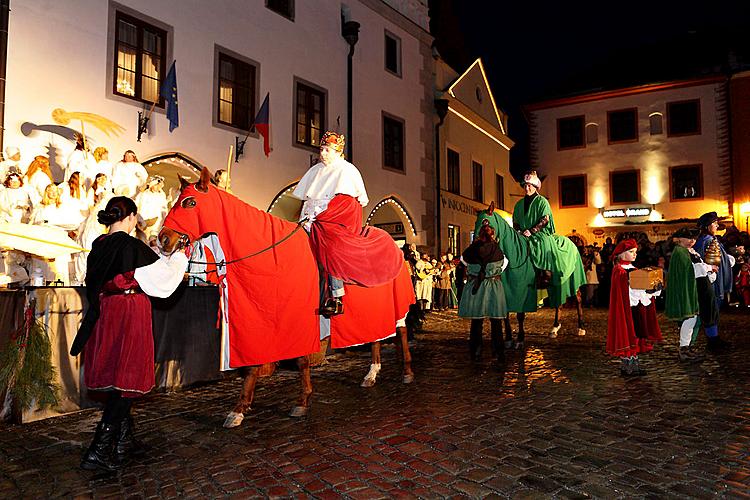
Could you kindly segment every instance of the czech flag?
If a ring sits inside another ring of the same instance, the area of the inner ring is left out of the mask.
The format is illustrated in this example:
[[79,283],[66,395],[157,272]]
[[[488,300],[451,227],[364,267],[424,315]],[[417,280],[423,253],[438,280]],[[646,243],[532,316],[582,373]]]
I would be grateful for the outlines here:
[[270,93],[268,93],[265,98],[258,112],[254,122],[254,128],[264,137],[264,152],[267,157],[269,156],[271,150],[270,143],[270,121],[269,98]]

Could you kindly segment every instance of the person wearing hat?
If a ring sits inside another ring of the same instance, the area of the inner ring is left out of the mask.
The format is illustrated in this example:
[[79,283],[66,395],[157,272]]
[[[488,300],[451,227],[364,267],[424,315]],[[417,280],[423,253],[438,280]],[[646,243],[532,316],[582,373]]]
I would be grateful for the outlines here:
[[8,174],[15,171],[15,172],[22,173],[19,164],[21,157],[19,148],[12,146],[5,147],[5,153],[3,161],[0,164],[0,179],[5,180]]
[[292,193],[294,197],[304,201],[299,219],[310,233],[312,247],[319,264],[328,276],[329,292],[323,295],[329,297],[320,309],[322,315],[331,316],[343,313],[344,282],[366,286],[377,286],[391,281],[397,276],[403,265],[403,257],[388,233],[375,227],[362,228],[362,209],[369,201],[360,172],[354,165],[344,159],[345,136],[328,130],[320,140],[320,161],[306,172]]
[[695,361],[701,358],[691,346],[692,341],[700,320],[708,328],[715,327],[717,317],[713,289],[710,281],[716,277],[716,266],[707,265],[693,248],[698,234],[698,229],[681,228],[672,235],[675,246],[670,261],[669,279],[666,291],[665,312],[667,318],[679,322],[679,350],[678,355],[680,361]]
[[[716,232],[721,229],[717,212],[714,211],[702,214],[697,223],[700,234],[697,239],[694,248],[702,258],[706,260],[706,252],[715,242],[719,249],[721,255],[720,262],[717,267],[716,279],[713,283],[717,314],[716,326],[718,323],[718,312],[727,294],[731,292],[733,281],[732,267],[733,263],[731,258],[718,238]],[[707,338],[707,350],[712,351],[719,351],[729,348],[732,344],[718,337],[718,328],[708,328],[703,325]]]
[[[547,292],[552,306],[562,305],[568,296],[576,294],[580,287],[586,284],[586,276],[581,257],[576,245],[566,244],[566,237],[555,234],[555,227],[550,205],[547,199],[537,192],[541,187],[541,180],[535,170],[528,170],[520,183],[526,195],[515,204],[513,211],[513,225],[528,241],[530,249],[530,260],[537,273],[551,275]],[[527,287],[525,282],[515,285],[507,283],[505,289],[509,312],[517,312],[520,325],[526,312],[536,311],[536,291]],[[549,336],[556,337],[556,329]],[[519,331],[519,343],[523,342]],[[561,286],[566,282],[565,289]]]
[[621,375],[625,377],[646,375],[646,371],[640,367],[639,354],[651,351],[654,343],[663,340],[658,323],[653,297],[660,294],[661,289],[649,290],[630,289],[629,272],[636,269],[632,263],[636,258],[638,245],[634,239],[625,239],[617,245],[613,253],[614,266],[612,271],[606,347],[607,354],[621,358]]

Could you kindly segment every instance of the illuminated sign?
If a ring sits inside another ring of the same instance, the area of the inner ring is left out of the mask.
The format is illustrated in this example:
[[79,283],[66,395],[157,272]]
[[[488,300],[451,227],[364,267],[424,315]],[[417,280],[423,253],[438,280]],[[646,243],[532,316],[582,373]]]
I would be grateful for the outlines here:
[[638,217],[646,217],[650,215],[652,209],[645,207],[630,207],[622,209],[616,209],[604,210],[601,215],[605,218],[615,218]]

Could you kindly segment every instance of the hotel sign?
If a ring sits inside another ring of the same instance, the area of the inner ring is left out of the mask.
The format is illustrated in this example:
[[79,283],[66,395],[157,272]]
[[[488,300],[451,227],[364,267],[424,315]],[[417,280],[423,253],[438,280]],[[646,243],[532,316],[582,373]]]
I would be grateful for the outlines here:
[[643,217],[648,217],[651,213],[651,209],[647,207],[627,207],[629,208],[618,209],[614,209],[604,210],[601,215],[605,218],[620,218]]

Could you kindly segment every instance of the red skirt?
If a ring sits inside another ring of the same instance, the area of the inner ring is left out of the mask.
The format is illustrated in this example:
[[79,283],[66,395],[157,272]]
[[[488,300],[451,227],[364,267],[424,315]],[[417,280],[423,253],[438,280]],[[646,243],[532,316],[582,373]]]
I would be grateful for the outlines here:
[[100,296],[100,316],[84,349],[84,375],[86,386],[92,390],[121,390],[124,397],[138,397],[150,391],[154,386],[154,344],[152,331],[151,304],[149,298],[140,291],[131,271],[117,276],[105,285]]

